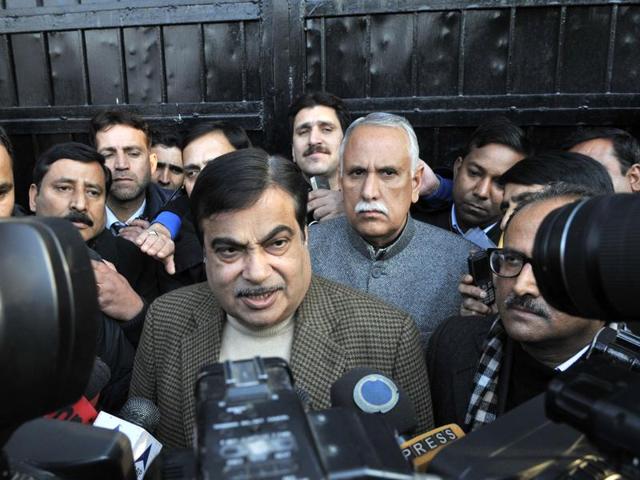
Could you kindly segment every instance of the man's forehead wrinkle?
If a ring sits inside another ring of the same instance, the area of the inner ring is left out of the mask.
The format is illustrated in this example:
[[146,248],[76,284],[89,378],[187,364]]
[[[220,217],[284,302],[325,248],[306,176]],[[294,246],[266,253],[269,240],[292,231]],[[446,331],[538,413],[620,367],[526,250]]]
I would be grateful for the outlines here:
[[[253,241],[240,240],[237,235],[224,230],[219,233],[214,233],[215,236],[211,239],[209,243],[212,244],[215,242],[220,243],[227,243],[242,246],[248,246],[252,243],[260,245],[270,240],[282,232],[286,232],[293,236],[297,233],[295,228],[285,224],[279,224]],[[221,215],[229,214],[233,214],[233,212],[224,212],[210,217],[204,221],[219,226],[223,220],[219,219]],[[249,232],[249,236],[253,237],[253,232]],[[247,233],[245,230],[243,234]]]

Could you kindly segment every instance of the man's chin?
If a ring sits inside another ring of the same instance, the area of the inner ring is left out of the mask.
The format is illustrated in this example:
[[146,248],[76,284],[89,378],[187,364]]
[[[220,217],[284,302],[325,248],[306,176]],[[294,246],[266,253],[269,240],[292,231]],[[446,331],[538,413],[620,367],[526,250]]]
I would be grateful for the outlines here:
[[140,197],[145,193],[144,189],[134,188],[136,189],[126,188],[114,188],[112,187],[109,193],[109,195],[117,200],[122,202],[127,201],[133,200]]
[[486,215],[481,215],[473,212],[465,211],[461,211],[458,215],[460,222],[470,226],[469,228],[477,227],[482,228],[485,226],[489,225],[495,221],[497,221],[498,217],[493,217]]
[[97,234],[95,230],[91,228],[87,227],[83,229],[78,229],[78,231],[85,242],[86,242],[94,238]]
[[250,329],[255,330],[260,330],[271,327],[287,319],[283,315],[279,314],[272,308],[255,312],[251,311],[247,312],[246,311],[240,312],[236,315],[232,314],[232,316],[238,320],[241,324]]
[[356,230],[361,237],[368,243],[376,247],[382,247],[392,242],[397,235],[395,231],[390,231],[385,222],[372,220],[365,221],[362,221],[358,223]]

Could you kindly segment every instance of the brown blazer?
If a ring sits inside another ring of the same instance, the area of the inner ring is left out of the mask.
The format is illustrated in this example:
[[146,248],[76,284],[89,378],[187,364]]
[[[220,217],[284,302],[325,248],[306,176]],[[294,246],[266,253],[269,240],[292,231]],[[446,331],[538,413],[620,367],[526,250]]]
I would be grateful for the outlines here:
[[[408,315],[368,295],[319,277],[313,277],[310,288],[297,312],[290,364],[296,384],[309,394],[312,409],[330,408],[330,387],[342,375],[356,366],[366,366],[379,369],[399,384],[415,403],[418,433],[433,428],[433,422],[428,378],[417,327]],[[142,396],[154,402],[160,408],[161,420],[155,436],[168,447],[187,447],[191,443],[195,422],[195,378],[200,367],[217,362],[220,352],[222,332],[225,315],[205,282],[174,291],[159,298],[149,309],[135,363],[129,396]]]

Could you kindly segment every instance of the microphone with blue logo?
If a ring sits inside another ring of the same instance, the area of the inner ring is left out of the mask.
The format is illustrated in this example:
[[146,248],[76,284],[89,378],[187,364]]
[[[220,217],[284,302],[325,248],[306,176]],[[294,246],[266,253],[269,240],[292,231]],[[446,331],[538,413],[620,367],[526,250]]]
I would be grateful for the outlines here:
[[380,371],[366,367],[356,367],[345,374],[331,386],[331,401],[332,407],[346,407],[354,409],[364,415],[377,415],[383,417],[389,426],[402,436],[413,433],[416,426],[416,418],[415,409],[412,402],[406,393],[393,382],[390,378]]

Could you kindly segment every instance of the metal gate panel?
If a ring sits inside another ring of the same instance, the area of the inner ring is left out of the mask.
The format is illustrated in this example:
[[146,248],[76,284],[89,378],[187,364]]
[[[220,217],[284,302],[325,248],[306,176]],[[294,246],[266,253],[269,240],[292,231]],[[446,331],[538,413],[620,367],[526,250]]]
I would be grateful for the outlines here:
[[561,21],[561,10],[554,8],[522,8],[515,17],[512,48],[509,63],[510,79],[509,92],[516,94],[537,94],[556,91],[556,72],[558,64],[558,40]]
[[638,93],[640,89],[640,6],[624,6],[615,6],[618,12],[615,28],[616,32],[614,46],[614,55],[611,70],[612,77],[610,86],[612,92],[621,93]]
[[84,36],[86,48],[87,70],[90,94],[90,103],[94,105],[108,105],[125,103],[126,99],[123,52],[121,41],[121,31],[117,29],[84,30]]
[[328,90],[344,98],[356,117],[379,109],[403,114],[415,125],[423,157],[436,165],[451,163],[475,126],[495,114],[505,115],[522,125],[544,145],[551,145],[576,125],[601,125],[636,126],[640,107],[640,1],[608,0],[348,0],[0,0],[0,125],[7,127],[16,144],[18,195],[24,203],[33,157],[51,143],[65,139],[88,140],[88,119],[108,105],[135,110],[153,123],[184,127],[199,119],[229,119],[248,129],[252,139],[269,150],[286,154],[291,151],[286,109],[292,98],[306,90]]
[[426,12],[416,14],[416,40],[417,86],[415,96],[422,96],[430,95],[434,96],[457,95],[459,82],[458,77],[459,64],[460,60],[459,54],[460,32],[460,12],[450,11],[442,12]]
[[166,94],[164,96],[164,101],[169,103],[192,102],[198,102],[205,101],[204,88],[202,81],[204,73],[204,59],[202,53],[203,36],[201,25],[178,25],[162,27],[164,50]]

